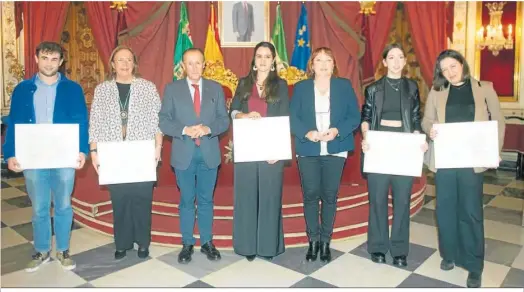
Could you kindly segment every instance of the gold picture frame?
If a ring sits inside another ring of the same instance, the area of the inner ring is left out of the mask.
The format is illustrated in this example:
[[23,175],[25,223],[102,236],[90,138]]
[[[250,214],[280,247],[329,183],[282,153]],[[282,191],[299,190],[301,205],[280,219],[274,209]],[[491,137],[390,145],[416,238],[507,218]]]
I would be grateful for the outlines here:
[[[520,94],[520,66],[522,34],[522,19],[523,9],[522,2],[518,1],[516,4],[516,20],[513,25],[515,34],[514,43],[514,58],[513,91],[513,96],[499,96],[499,102],[507,102],[511,103],[515,102],[519,102]],[[482,13],[486,2],[478,1],[476,9],[476,29],[480,28],[483,24],[482,23]],[[475,48],[475,69],[474,76],[480,80],[481,68],[481,50]]]
[[[218,21],[221,44],[222,47],[236,47],[240,48],[255,47],[260,41],[270,41],[270,31],[269,18],[270,6],[268,1],[218,1]],[[244,30],[244,33],[238,32],[238,36],[236,30]],[[247,2],[247,6],[243,6],[243,2]],[[247,13],[247,21],[245,18],[244,13]],[[250,26],[254,27],[251,31]]]

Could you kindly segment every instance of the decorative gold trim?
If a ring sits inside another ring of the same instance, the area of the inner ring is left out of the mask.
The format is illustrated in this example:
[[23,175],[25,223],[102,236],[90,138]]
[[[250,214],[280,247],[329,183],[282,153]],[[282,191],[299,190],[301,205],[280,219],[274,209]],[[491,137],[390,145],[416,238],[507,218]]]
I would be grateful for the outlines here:
[[279,75],[282,79],[286,80],[288,85],[293,85],[298,82],[304,80],[308,78],[305,72],[295,67],[292,66],[279,70]]
[[229,69],[225,68],[223,61],[205,61],[205,67],[202,77],[213,80],[230,89],[233,96],[238,84],[238,77]]
[[[513,96],[499,96],[499,102],[518,102],[520,97],[520,56],[521,52],[522,30],[522,2],[516,2],[516,23],[514,24],[515,30],[515,42],[514,49],[515,55],[513,80],[514,86],[513,90],[514,94]],[[475,43],[474,47],[475,51],[475,70],[474,74],[475,78],[480,80],[481,64],[481,50],[477,49]],[[476,9],[476,29],[482,25],[482,11],[484,2],[478,1]]]
[[[223,9],[223,1],[218,1],[218,16],[219,30],[221,43],[221,47],[255,47],[258,42],[228,42],[224,40],[225,35],[224,32],[224,23],[222,15]],[[270,41],[270,26],[269,22],[270,10],[270,6],[269,1],[264,1],[264,10],[263,8],[264,16],[264,41]],[[247,1],[250,2],[257,2],[255,1]],[[238,3],[239,1],[233,1]],[[234,4],[232,0],[230,3],[233,3]],[[261,12],[257,11],[259,13]]]

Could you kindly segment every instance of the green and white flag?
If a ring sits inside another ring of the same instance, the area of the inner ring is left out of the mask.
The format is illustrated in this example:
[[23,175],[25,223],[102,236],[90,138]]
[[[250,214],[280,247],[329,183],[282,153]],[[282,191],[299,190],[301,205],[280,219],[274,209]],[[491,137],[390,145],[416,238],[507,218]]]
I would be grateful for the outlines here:
[[285,40],[285,36],[280,7],[280,4],[277,4],[276,9],[276,18],[275,23],[273,29],[273,33],[271,41],[275,47],[277,54],[277,68],[279,71],[284,68],[287,68],[289,65],[287,53]]
[[181,5],[180,19],[179,24],[176,45],[174,55],[174,80],[184,78],[184,73],[182,67],[182,57],[184,52],[188,49],[193,47],[193,43],[191,37],[187,10],[185,2],[182,2]]

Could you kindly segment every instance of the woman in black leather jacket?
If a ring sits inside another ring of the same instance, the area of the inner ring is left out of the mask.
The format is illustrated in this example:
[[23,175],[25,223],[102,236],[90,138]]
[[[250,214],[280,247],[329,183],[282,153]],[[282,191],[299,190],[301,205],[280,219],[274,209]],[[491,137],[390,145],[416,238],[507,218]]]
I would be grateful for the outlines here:
[[[391,44],[386,47],[382,55],[384,65],[387,69],[387,75],[368,86],[365,90],[365,101],[362,111],[362,123],[361,127],[363,135],[362,148],[364,154],[372,145],[368,145],[366,138],[367,130],[415,133],[421,133],[420,103],[418,87],[415,81],[402,76],[402,71],[406,63],[405,53],[399,44]],[[367,173],[369,200],[369,216],[367,248],[373,262],[380,263],[385,263],[385,255],[389,251],[393,259],[393,264],[399,266],[407,266],[407,257],[409,250],[410,199],[413,181],[413,177],[407,176]],[[388,196],[390,184],[394,195],[393,218],[391,240],[389,239],[388,212]],[[423,145],[423,151],[427,150],[427,145]]]

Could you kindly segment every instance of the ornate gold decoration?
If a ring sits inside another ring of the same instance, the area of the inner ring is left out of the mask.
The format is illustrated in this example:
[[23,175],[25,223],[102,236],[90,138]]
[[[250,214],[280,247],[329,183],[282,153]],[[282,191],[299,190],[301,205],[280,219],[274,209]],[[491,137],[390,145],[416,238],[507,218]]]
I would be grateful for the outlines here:
[[360,14],[364,14],[366,16],[371,15],[369,14],[375,15],[376,13],[375,9],[374,11],[374,6],[376,2],[377,1],[359,1],[361,9],[359,12]]
[[[507,38],[504,36],[503,27],[501,20],[503,12],[503,8],[506,2],[495,2],[486,4],[489,11],[490,18],[490,22],[485,29],[482,25],[477,32],[476,39],[477,49],[482,50],[486,48],[491,51],[494,56],[497,56],[501,50],[505,49],[509,50],[513,49],[513,29],[511,23],[507,28]],[[486,36],[483,35],[486,30]]]
[[230,69],[226,69],[222,61],[205,61],[205,68],[203,73],[203,77],[209,79],[213,80],[230,89],[232,94],[234,95],[238,84],[238,78]]
[[67,20],[62,37],[62,44],[65,50],[64,58],[65,60],[65,74],[71,79],[79,83],[83,89],[87,105],[91,104],[94,94],[95,87],[104,80],[104,65],[100,57],[94,41],[94,37],[91,29],[88,24],[87,19],[86,10],[83,2],[73,2],[69,9]]
[[305,72],[295,67],[292,66],[279,70],[279,75],[282,79],[286,80],[288,85],[293,85],[298,82],[304,80],[308,78]]
[[0,58],[2,63],[0,67],[0,79],[2,83],[2,92],[0,93],[1,101],[1,115],[8,115],[10,110],[11,98],[12,93],[19,82],[23,80],[25,73],[24,67],[21,63],[20,56],[21,51],[19,47],[19,41],[16,37],[16,33],[14,20],[14,7],[15,3],[11,1],[7,2],[0,2],[1,8],[0,39],[3,45],[3,50],[0,54]]
[[122,12],[123,10],[128,8],[127,5],[127,1],[112,1],[112,5],[110,7],[111,9],[115,9],[119,12]]

